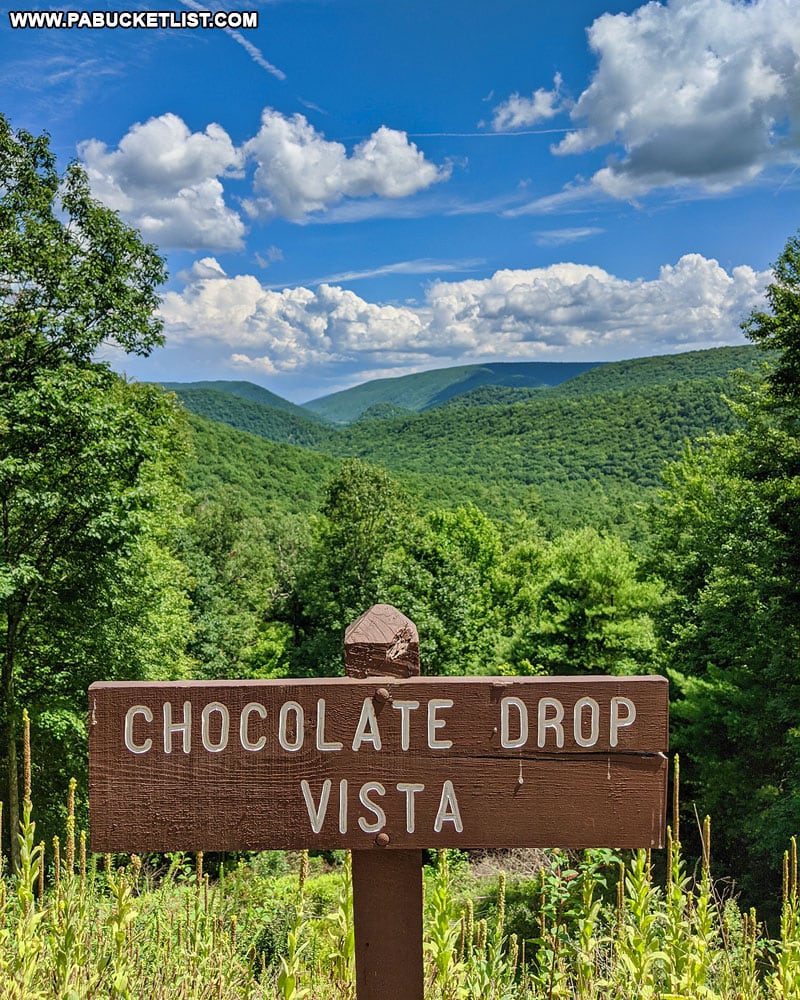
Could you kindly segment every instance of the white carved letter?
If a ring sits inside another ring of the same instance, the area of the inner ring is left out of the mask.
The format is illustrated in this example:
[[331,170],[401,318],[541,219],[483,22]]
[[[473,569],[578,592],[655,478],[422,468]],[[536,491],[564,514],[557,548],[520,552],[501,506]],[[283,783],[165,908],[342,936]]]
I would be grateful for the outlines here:
[[130,708],[126,714],[125,720],[124,735],[125,745],[128,750],[135,754],[143,754],[148,752],[152,747],[152,739],[146,738],[142,744],[134,743],[133,728],[134,719],[136,715],[142,715],[147,723],[153,723],[153,713],[149,707],[142,705],[135,705]]
[[[203,746],[208,752],[215,753],[223,751],[226,747],[228,742],[230,717],[228,708],[224,704],[217,702],[206,704],[201,715],[201,737]],[[218,743],[212,743],[210,735],[210,716],[214,711],[221,716],[221,729]]]
[[339,785],[339,832],[343,834],[347,833],[348,827],[348,783],[347,779],[341,779]]
[[249,737],[248,728],[249,718],[251,714],[256,713],[263,721],[267,716],[267,710],[262,704],[255,702],[250,702],[243,708],[240,719],[240,742],[243,748],[248,751],[255,752],[260,751],[266,744],[266,737],[262,735],[257,741],[251,741]]
[[376,750],[380,750],[382,745],[373,703],[371,698],[364,698],[361,712],[352,744],[353,751],[358,751],[362,743],[366,742],[372,744]]
[[[557,698],[543,697],[538,703],[538,731],[537,740],[539,748],[544,748],[546,741],[546,729],[554,729],[557,747],[562,748],[564,744],[564,731],[562,722],[564,714],[563,705]],[[556,712],[551,717],[547,715],[547,708],[553,708]]]
[[383,808],[368,797],[371,792],[380,795],[385,795],[385,788],[380,782],[367,782],[360,788],[359,799],[362,805],[375,815],[375,820],[371,823],[364,817],[359,817],[359,825],[365,833],[378,833],[386,823],[386,816]]
[[447,739],[438,739],[435,732],[446,725],[446,720],[437,718],[436,714],[439,709],[444,709],[453,707],[453,699],[435,698],[429,700],[428,705],[427,732],[428,730],[428,745],[430,749],[446,749],[451,748],[453,744],[451,740]]
[[325,736],[325,729],[326,707],[325,698],[319,698],[317,702],[316,746],[317,750],[322,751],[334,751],[343,749],[343,744],[338,741],[326,741]]
[[304,778],[301,782],[301,787],[308,813],[312,829],[314,833],[320,833],[326,814],[332,784],[330,779],[325,779],[321,792],[319,806],[315,805],[308,781]]
[[441,832],[444,822],[452,822],[457,833],[463,833],[463,825],[455,792],[452,781],[446,780],[443,785],[440,802],[434,824],[434,831],[437,833]]
[[[629,698],[619,696],[611,699],[610,737],[609,742],[611,747],[616,747],[618,742],[618,733],[620,729],[630,727],[634,722],[636,718],[636,708],[634,703]],[[621,707],[625,709],[625,714],[621,716],[620,711]]]
[[410,747],[410,711],[419,709],[420,703],[416,700],[398,700],[392,701],[392,707],[401,712],[401,750],[408,751]]
[[188,754],[190,750],[191,730],[191,704],[188,700],[183,702],[184,715],[183,722],[177,723],[172,723],[172,704],[166,701],[163,706],[163,718],[164,726],[163,730],[164,752],[169,755],[172,751],[172,737],[174,733],[182,733],[182,749],[184,754]]
[[[294,701],[290,701],[283,704],[280,709],[278,738],[281,747],[285,750],[292,752],[300,750],[303,746],[304,736],[304,711],[301,705]],[[290,712],[295,715],[294,739],[290,740],[288,732],[288,717]]]
[[[584,748],[591,748],[597,743],[599,736],[600,710],[599,705],[595,699],[587,696],[577,700],[574,709],[573,727],[575,743]],[[588,738],[583,736],[583,711],[587,707],[590,712],[590,734]]]
[[[501,716],[501,744],[503,748],[519,748],[524,746],[528,739],[528,718],[527,707],[520,698],[513,696],[503,697],[500,704]],[[512,706],[517,710],[519,720],[518,724],[519,734],[516,738],[510,737],[509,710]]]
[[424,790],[424,784],[420,783],[403,782],[396,785],[397,791],[406,793],[406,824],[408,833],[415,833],[415,794]]

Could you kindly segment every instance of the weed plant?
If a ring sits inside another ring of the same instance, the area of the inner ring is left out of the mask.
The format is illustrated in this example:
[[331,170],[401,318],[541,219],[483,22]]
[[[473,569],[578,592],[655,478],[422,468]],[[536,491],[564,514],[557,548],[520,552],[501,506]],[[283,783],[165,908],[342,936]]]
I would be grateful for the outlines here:
[[[352,876],[348,857],[328,871],[319,859],[271,854],[221,867],[213,880],[204,869],[204,856],[173,855],[159,868],[149,859],[87,856],[85,834],[75,832],[75,783],[69,787],[64,845],[56,838],[49,849],[37,841],[30,784],[30,749],[26,717],[24,799],[19,833],[20,865],[16,872],[3,871],[0,849],[0,1000],[355,1000]],[[425,869],[424,945],[426,1000],[800,1000],[800,905],[796,841],[785,854],[780,934],[771,940],[753,911],[741,912],[735,897],[722,898],[711,876],[711,827],[707,819],[703,827],[703,856],[697,874],[688,873],[677,827],[669,832],[664,879],[655,881],[651,854],[643,850],[623,856],[604,849],[573,856],[556,851],[545,854],[537,875],[518,888],[501,873],[492,882],[477,878],[460,852],[439,852],[436,865]],[[513,899],[521,921],[507,905]]]

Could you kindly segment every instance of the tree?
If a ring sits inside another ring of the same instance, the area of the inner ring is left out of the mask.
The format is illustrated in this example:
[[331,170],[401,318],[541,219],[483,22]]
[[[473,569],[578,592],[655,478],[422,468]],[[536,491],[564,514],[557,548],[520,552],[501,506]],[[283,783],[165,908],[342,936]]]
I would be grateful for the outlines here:
[[660,602],[660,586],[656,580],[648,579],[627,545],[615,536],[601,534],[591,527],[565,533],[548,544],[533,544],[528,539],[508,557],[520,583],[516,594],[509,600],[509,616],[513,624],[511,636],[501,648],[513,672],[550,674],[579,673],[625,674],[652,671],[657,658],[657,645],[652,615]]
[[392,564],[401,548],[410,517],[403,490],[382,470],[354,458],[343,463],[341,471],[328,482],[320,514],[312,524],[312,537],[300,560],[291,585],[292,595],[284,601],[295,636],[292,671],[296,674],[334,675],[342,672],[342,643],[345,628],[372,605],[386,600]]
[[3,367],[18,383],[51,365],[58,367],[64,359],[88,363],[101,344],[114,344],[130,353],[146,355],[163,341],[161,324],[156,315],[158,286],[167,278],[163,260],[153,247],[143,244],[136,231],[122,224],[117,215],[91,198],[85,171],[75,161],[60,175],[46,135],[34,137],[23,130],[14,133],[6,119],[0,114],[0,323]]
[[773,280],[768,286],[765,293],[770,311],[755,310],[742,325],[745,334],[755,343],[766,350],[781,352],[773,362],[767,377],[774,401],[796,405],[800,399],[800,235],[789,239],[773,268]]
[[655,520],[656,560],[670,590],[659,624],[666,646],[674,695],[672,710],[675,747],[682,752],[684,787],[702,810],[715,816],[716,853],[754,903],[778,874],[779,859],[800,824],[800,693],[796,654],[800,639],[800,299],[800,241],[791,238],[779,259],[766,295],[771,311],[755,311],[743,326],[749,336],[763,347],[776,352],[765,365],[762,380],[742,380],[740,397],[733,405],[743,428],[729,435],[711,437],[687,449],[681,461],[670,468]]
[[800,440],[778,427],[770,410],[772,399],[763,393],[750,397],[746,428],[736,434],[714,438],[689,450],[667,476],[668,485],[655,520],[658,564],[669,588],[669,599],[660,621],[673,689],[673,745],[684,756],[683,781],[686,793],[715,818],[717,855],[749,893],[765,891],[770,879],[777,877],[777,861],[800,823],[800,696],[796,658],[800,634]]
[[487,516],[472,505],[449,510],[434,510],[422,519],[408,524],[403,534],[402,551],[398,552],[387,588],[388,599],[416,622],[419,633],[422,671],[428,674],[484,673],[491,668],[496,626],[495,577],[503,555],[499,529]]
[[54,701],[62,694],[76,711],[77,686],[89,680],[86,656],[102,654],[96,669],[113,674],[146,669],[141,656],[125,662],[153,622],[153,606],[141,607],[133,588],[157,590],[165,618],[156,633],[172,645],[185,609],[178,587],[163,578],[169,551],[165,543],[180,503],[174,482],[181,460],[181,418],[175,400],[153,387],[129,385],[92,357],[109,343],[128,352],[147,354],[163,340],[155,311],[158,284],[165,279],[164,261],[112,212],[91,198],[85,172],[74,162],[60,176],[47,137],[14,131],[0,115],[0,602],[0,744],[12,857],[19,814],[17,747],[20,697]]
[[210,678],[229,677],[235,678],[280,676],[285,673],[292,629],[287,623],[272,619],[279,617],[282,592],[278,585],[279,561],[287,542],[291,545],[291,527],[286,516],[276,510],[268,523],[249,509],[244,497],[236,490],[222,489],[214,499],[205,498],[194,505],[183,545],[184,558],[192,573],[191,595],[196,627],[190,648],[202,675]]

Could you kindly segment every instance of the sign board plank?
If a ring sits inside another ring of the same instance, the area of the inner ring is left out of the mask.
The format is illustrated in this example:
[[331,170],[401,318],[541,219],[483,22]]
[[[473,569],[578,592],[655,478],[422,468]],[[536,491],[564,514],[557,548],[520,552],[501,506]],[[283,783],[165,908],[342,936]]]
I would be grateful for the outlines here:
[[667,769],[667,681],[660,677],[438,678],[411,678],[149,683],[97,683],[90,688],[90,796],[92,847],[97,851],[244,850],[304,847],[323,848],[517,847],[660,846],[663,835]]

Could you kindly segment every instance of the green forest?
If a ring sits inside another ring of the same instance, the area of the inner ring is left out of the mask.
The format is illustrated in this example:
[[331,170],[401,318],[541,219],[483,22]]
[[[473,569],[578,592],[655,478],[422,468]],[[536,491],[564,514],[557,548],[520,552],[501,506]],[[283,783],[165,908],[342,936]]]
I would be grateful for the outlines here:
[[[146,356],[164,344],[156,307],[166,268],[157,251],[94,199],[79,164],[60,171],[46,137],[16,131],[0,116],[0,835],[4,871],[17,880],[0,890],[0,917],[19,898],[9,925],[0,920],[0,980],[7,933],[16,938],[15,976],[29,985],[0,996],[143,996],[121,950],[143,870],[77,859],[75,836],[87,823],[87,688],[94,680],[335,676],[341,674],[343,629],[375,602],[394,604],[418,626],[423,674],[663,674],[671,681],[671,747],[681,755],[681,806],[672,819],[675,849],[665,858],[557,855],[538,869],[536,927],[524,929],[526,902],[503,889],[457,946],[490,965],[489,982],[515,982],[506,916],[515,907],[515,941],[538,941],[539,966],[525,966],[531,984],[507,996],[602,996],[555,983],[570,940],[591,951],[603,891],[617,920],[625,905],[636,915],[638,938],[620,936],[620,984],[645,949],[668,954],[646,914],[667,907],[654,923],[702,943],[702,907],[724,909],[709,883],[707,813],[714,822],[713,872],[739,900],[735,928],[720,919],[713,935],[739,935],[741,968],[763,986],[766,957],[785,953],[756,940],[754,906],[776,939],[798,942],[781,922],[798,916],[796,862],[789,847],[800,826],[800,694],[796,663],[800,618],[800,238],[791,235],[777,257],[763,310],[741,319],[749,345],[549,373],[463,369],[400,387],[372,384],[348,400],[302,408],[247,383],[144,384],[127,381],[95,358],[101,346]],[[258,860],[253,880],[283,877],[293,888],[278,911],[250,925],[250,986],[182,996],[261,996],[257,973],[274,961],[278,996],[347,996],[299,986],[302,916],[318,905],[332,923],[328,954],[346,958],[335,922],[346,909],[346,872],[341,865],[295,877],[284,858]],[[119,946],[102,969],[116,969],[116,987],[74,986],[78,974],[64,958],[61,991],[46,992],[21,942],[35,940],[46,871],[57,888],[49,955],[93,883]],[[426,874],[436,996],[490,996],[456,970],[460,859],[441,858]],[[210,927],[219,906],[232,956],[230,900],[208,899],[208,878],[175,857],[164,862],[189,914],[196,968],[213,953]],[[684,993],[650,992],[641,996],[797,996],[738,986],[704,994],[696,984]],[[71,846],[64,889],[53,838]],[[247,896],[241,858],[232,896]]]

